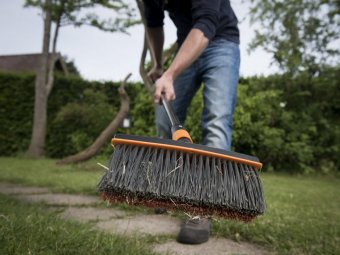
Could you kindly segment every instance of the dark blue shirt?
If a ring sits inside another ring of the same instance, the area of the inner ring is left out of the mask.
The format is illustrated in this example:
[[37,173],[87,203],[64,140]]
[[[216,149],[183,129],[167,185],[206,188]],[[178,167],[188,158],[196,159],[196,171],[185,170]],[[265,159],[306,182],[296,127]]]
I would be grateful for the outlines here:
[[164,14],[164,10],[168,11],[171,18],[177,28],[177,42],[181,45],[192,28],[196,28],[202,31],[209,40],[215,40],[221,38],[237,43],[239,43],[239,31],[237,26],[238,20],[231,7],[229,0],[144,0],[144,6],[146,21],[148,27],[159,27],[163,26]]

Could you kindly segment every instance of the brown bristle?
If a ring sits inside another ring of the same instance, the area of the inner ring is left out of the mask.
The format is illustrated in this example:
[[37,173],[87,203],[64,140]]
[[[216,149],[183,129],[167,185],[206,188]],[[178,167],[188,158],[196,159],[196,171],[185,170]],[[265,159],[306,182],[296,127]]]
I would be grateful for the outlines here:
[[185,212],[191,215],[196,216],[207,216],[211,217],[214,216],[222,218],[234,219],[243,221],[248,222],[254,219],[256,215],[249,213],[239,212],[221,208],[212,208],[204,206],[198,206],[180,203],[171,200],[167,200],[147,199],[141,197],[137,198],[130,198],[132,197],[122,195],[105,193],[106,192],[101,192],[100,194],[101,200],[108,201],[113,204],[121,203],[125,203],[130,205],[143,206],[150,208],[163,208],[169,210],[173,210]]

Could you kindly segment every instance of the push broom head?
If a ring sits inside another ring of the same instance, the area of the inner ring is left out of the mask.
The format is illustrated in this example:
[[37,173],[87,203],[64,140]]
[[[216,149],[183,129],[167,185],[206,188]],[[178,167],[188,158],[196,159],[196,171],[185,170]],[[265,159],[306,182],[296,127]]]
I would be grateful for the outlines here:
[[128,135],[116,135],[112,142],[114,149],[109,165],[109,169],[104,175],[98,185],[99,190],[103,199],[113,202],[124,202],[135,205],[142,205],[154,208],[158,207],[162,208],[180,210],[192,215],[199,215],[218,216],[226,218],[234,218],[248,221],[260,214],[264,214],[265,206],[261,182],[258,176],[258,171],[263,166],[256,157],[195,144],[165,139],[143,137]]

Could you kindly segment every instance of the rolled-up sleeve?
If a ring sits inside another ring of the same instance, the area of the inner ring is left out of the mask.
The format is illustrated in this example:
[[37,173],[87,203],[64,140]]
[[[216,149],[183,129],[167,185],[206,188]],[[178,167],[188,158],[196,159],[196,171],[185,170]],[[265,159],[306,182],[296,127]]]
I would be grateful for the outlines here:
[[146,23],[148,27],[160,27],[164,25],[164,5],[162,0],[143,0],[144,4],[144,12],[146,20]]
[[217,27],[218,27],[219,17],[219,12],[221,0],[193,0],[192,3],[192,8],[193,28],[196,28],[202,31],[205,36],[206,37],[210,40],[215,36]]

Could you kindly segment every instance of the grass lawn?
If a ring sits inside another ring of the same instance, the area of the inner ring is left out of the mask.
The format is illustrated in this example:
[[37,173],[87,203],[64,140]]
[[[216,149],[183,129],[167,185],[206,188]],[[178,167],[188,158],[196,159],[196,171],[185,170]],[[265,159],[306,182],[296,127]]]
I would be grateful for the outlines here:
[[18,158],[0,158],[0,180],[34,186],[44,187],[48,187],[54,192],[78,193],[85,194],[96,194],[96,185],[105,170],[105,169],[96,164],[98,162],[106,166],[107,160],[101,159],[95,160],[82,164],[68,166],[63,165],[61,166],[56,164],[56,161],[48,159],[42,159],[38,160]]
[[214,229],[216,234],[227,237],[233,237],[234,239],[249,240],[266,246],[276,251],[280,254],[340,254],[340,180],[323,177],[304,177],[290,176],[267,174],[263,174],[262,177],[267,205],[267,212],[252,222],[247,224],[238,222],[226,221],[215,222]]
[[[309,176],[295,176],[271,174],[261,174],[267,203],[267,213],[248,224],[233,221],[221,220],[214,221],[213,235],[227,237],[236,240],[247,240],[264,246],[280,254],[340,254],[340,178]],[[70,166],[57,166],[53,160],[34,160],[15,158],[0,158],[0,181],[14,182],[29,185],[48,187],[56,192],[67,192],[72,193],[95,194],[96,185],[104,170],[96,164],[97,160],[93,160],[87,163]],[[30,231],[28,227],[30,223],[22,220],[16,215],[11,222],[17,221],[22,223],[17,225],[25,231]],[[12,202],[13,207],[7,209],[14,214],[20,210],[15,208],[22,205]],[[133,248],[137,241],[130,240],[133,254]],[[65,229],[60,231],[74,232],[65,225]],[[34,231],[41,231],[46,234],[47,229],[41,228]],[[93,232],[91,236],[96,237],[99,233]],[[31,210],[37,210],[34,206],[30,206]],[[58,242],[58,238],[56,238],[50,242]],[[4,214],[1,205],[0,214]],[[1,224],[7,220],[0,219]],[[14,241],[8,237],[7,242]],[[105,160],[98,161],[105,164]],[[50,216],[50,220],[56,220]]]
[[148,247],[148,243],[137,237],[125,237],[117,236],[93,230],[88,224],[82,224],[74,222],[64,221],[58,218],[55,213],[46,211],[41,205],[28,204],[24,204],[0,194],[0,254],[73,254],[96,254],[147,255],[152,253]]

